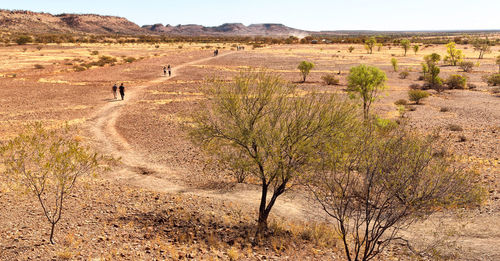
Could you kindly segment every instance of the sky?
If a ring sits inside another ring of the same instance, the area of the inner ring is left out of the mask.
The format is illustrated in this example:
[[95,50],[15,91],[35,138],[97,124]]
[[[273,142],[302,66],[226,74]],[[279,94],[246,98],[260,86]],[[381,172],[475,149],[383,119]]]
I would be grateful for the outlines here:
[[184,0],[144,0],[140,1],[118,0],[0,0],[0,9],[11,9],[26,10],[56,14],[65,13],[91,13],[124,17],[139,25],[153,24],[158,23],[175,25],[180,24],[198,24],[209,26],[238,22],[247,25],[255,23],[281,23],[298,29],[318,31],[323,30],[397,30],[401,31],[420,30],[459,30],[500,29],[500,0],[340,0]]

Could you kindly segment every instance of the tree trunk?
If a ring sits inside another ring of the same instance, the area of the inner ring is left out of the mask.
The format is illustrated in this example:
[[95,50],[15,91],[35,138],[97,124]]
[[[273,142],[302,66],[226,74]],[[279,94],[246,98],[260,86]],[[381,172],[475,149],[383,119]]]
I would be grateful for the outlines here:
[[51,223],[51,229],[50,238],[50,242],[51,244],[55,244],[53,240],[54,231],[55,225],[55,223]]
[[261,200],[259,209],[258,226],[256,234],[256,237],[261,234],[266,230],[267,230],[267,221],[269,213],[266,209],[268,186],[264,180],[262,186]]

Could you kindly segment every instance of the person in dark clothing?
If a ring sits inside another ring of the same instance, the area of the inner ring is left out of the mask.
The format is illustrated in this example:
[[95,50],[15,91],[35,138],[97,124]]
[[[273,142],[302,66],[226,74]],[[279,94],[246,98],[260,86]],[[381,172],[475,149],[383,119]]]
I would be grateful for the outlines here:
[[119,88],[120,96],[121,94],[121,99],[124,100],[125,92],[125,88],[123,84],[124,83],[122,83]]
[[113,93],[114,97],[114,99],[117,99],[117,90],[118,88],[116,84],[114,84],[112,88]]
[[169,65],[168,64],[167,68],[169,76],[170,77],[172,72],[171,71],[171,66]]
[[163,68],[164,76],[166,76],[167,72],[167,67],[164,66]]

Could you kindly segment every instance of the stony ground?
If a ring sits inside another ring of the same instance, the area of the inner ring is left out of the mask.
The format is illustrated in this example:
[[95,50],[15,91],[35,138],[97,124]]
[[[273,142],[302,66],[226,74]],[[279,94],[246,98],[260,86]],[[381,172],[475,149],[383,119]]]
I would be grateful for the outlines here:
[[[82,127],[82,136],[104,152],[124,157],[127,171],[113,172],[103,175],[105,179],[85,182],[71,198],[67,214],[58,226],[56,247],[47,243],[47,227],[35,202],[26,197],[20,197],[4,188],[0,197],[3,207],[0,217],[0,259],[84,259],[100,257],[110,259],[190,259],[205,260],[230,259],[237,256],[243,259],[342,260],[338,244],[321,224],[307,223],[307,215],[302,207],[308,202],[291,197],[284,199],[282,208],[276,209],[274,230],[266,244],[251,246],[251,241],[258,191],[251,183],[233,188],[231,178],[207,168],[202,154],[189,140],[185,127],[204,98],[200,88],[206,78],[215,75],[229,79],[241,70],[255,67],[278,73],[294,83],[301,79],[296,67],[301,60],[313,61],[316,65],[306,83],[298,85],[305,91],[325,91],[343,93],[349,68],[360,63],[376,65],[388,73],[388,89],[373,106],[378,115],[395,119],[399,117],[394,101],[407,97],[408,85],[417,82],[419,66],[423,56],[432,52],[445,53],[444,47],[428,46],[416,55],[412,53],[404,57],[400,48],[384,49],[372,55],[365,54],[362,46],[356,46],[354,53],[348,53],[346,45],[323,45],[275,46],[241,52],[231,51],[229,44],[221,52],[222,56],[210,60],[211,50],[205,50],[203,45],[178,44],[161,46],[135,45],[114,46],[100,45],[66,46],[45,46],[39,50],[34,46],[23,47],[13,46],[0,48],[1,63],[0,72],[4,77],[0,81],[0,136],[4,139],[11,137],[23,123],[40,119],[53,125],[67,121]],[[438,254],[452,259],[493,260],[500,258],[500,252],[491,246],[500,244],[500,101],[481,80],[481,76],[498,70],[492,58],[499,53],[496,47],[473,73],[468,73],[469,81],[477,85],[477,89],[447,91],[441,94],[434,93],[421,105],[414,105],[405,115],[411,127],[423,133],[438,131],[443,139],[448,141],[450,151],[463,162],[479,171],[489,192],[488,202],[480,210],[466,214],[463,220],[444,213],[410,229],[409,233],[431,241],[437,231],[451,234],[446,238],[436,238],[451,244],[440,246]],[[96,67],[82,72],[74,72],[70,64],[77,64],[76,59],[87,61],[98,59],[90,53],[96,49],[100,54],[120,58],[115,66]],[[112,101],[110,87],[114,82],[124,82],[132,97],[124,103]],[[326,73],[339,73],[341,86],[325,86],[319,78]],[[401,69],[408,69],[411,75],[403,81],[392,69],[390,62],[391,57],[397,57]],[[174,68],[191,62],[175,71],[173,78],[161,78],[163,64],[172,64]],[[380,260],[386,260],[394,256],[409,258],[398,245],[394,251],[388,251]],[[113,120],[100,128],[93,128],[104,115],[98,112],[115,113],[108,118]],[[441,67],[443,76],[462,72],[456,67]],[[473,62],[477,61],[471,47],[459,46]],[[292,213],[297,220],[290,224],[280,220],[286,213]],[[132,63],[121,62],[124,56],[140,59]],[[108,135],[96,139],[94,129]],[[461,130],[451,130],[451,124],[459,126]],[[34,64],[41,64],[44,69],[34,69]],[[109,137],[111,144],[101,143]]]

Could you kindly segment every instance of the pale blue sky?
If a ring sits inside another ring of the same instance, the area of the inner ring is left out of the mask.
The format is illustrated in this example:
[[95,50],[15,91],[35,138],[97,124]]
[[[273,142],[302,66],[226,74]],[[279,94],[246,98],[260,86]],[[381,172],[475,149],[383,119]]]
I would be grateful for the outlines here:
[[64,13],[91,13],[122,16],[140,25],[159,23],[176,25],[181,24],[200,24],[208,26],[218,25],[228,22],[240,22],[247,25],[253,23],[280,23],[300,29],[311,30],[445,30],[468,29],[500,29],[500,0],[349,0],[245,0],[220,0],[216,1],[202,0],[144,0],[140,1],[114,0],[0,0],[0,9],[17,9],[46,12],[55,14]]

